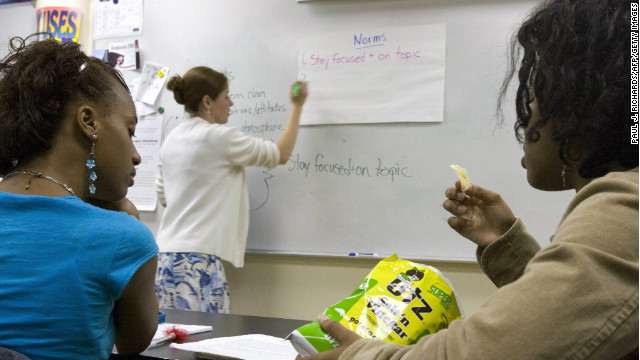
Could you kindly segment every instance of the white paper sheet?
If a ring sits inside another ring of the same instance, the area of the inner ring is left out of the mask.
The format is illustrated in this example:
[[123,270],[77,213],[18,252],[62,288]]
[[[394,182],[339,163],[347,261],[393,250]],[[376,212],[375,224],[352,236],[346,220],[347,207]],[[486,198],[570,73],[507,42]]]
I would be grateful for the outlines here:
[[332,33],[300,38],[298,45],[298,73],[309,83],[312,90],[301,118],[301,125],[357,123],[424,122],[439,122],[443,121],[446,38],[446,24],[441,24],[367,30],[359,29],[355,31]]
[[193,352],[203,352],[226,356],[241,358],[247,360],[294,360],[298,354],[290,342],[281,338],[259,334],[247,335],[209,339],[196,342],[178,344],[172,343],[170,347]]

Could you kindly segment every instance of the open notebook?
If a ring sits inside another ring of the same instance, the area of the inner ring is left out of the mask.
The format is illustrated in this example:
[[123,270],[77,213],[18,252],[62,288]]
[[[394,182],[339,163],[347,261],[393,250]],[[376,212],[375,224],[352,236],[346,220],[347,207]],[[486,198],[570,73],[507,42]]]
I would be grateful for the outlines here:
[[170,347],[193,352],[202,352],[232,357],[240,358],[246,360],[294,360],[298,354],[289,341],[284,339],[262,334],[247,335],[209,339],[196,342],[191,342],[180,344],[172,343]]

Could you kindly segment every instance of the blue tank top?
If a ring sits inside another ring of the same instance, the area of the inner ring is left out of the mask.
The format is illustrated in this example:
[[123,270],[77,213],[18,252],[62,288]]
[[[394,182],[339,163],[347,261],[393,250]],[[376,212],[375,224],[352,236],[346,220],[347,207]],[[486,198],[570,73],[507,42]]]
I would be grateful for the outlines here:
[[0,345],[20,352],[34,359],[108,359],[113,347],[115,334],[112,311],[116,301],[137,269],[157,253],[158,249],[151,231],[133,216],[118,212],[104,210],[88,204],[73,196],[58,197],[28,196],[0,192],[0,309]]

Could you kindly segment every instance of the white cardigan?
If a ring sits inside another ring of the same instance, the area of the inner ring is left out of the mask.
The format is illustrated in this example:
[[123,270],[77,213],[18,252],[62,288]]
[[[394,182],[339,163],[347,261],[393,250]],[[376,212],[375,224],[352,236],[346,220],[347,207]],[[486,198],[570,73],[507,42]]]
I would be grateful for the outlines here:
[[187,120],[176,127],[166,138],[161,148],[159,170],[155,185],[159,200],[166,207],[160,223],[157,235],[157,242],[161,252],[194,252],[215,255],[230,262],[237,267],[243,267],[249,220],[249,201],[244,166],[256,166],[272,168],[278,165],[280,156],[279,148],[272,142],[245,135],[236,128],[218,124],[211,124],[201,118],[195,117]]

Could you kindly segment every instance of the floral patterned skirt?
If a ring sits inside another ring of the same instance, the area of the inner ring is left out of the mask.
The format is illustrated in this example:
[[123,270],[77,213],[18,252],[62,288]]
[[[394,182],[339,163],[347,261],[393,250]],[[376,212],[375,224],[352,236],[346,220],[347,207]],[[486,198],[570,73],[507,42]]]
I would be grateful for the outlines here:
[[185,310],[192,310],[205,312],[230,313],[230,296],[227,282],[222,262],[217,256],[198,253],[158,253],[158,267],[155,282],[155,289],[160,308],[165,308]]

